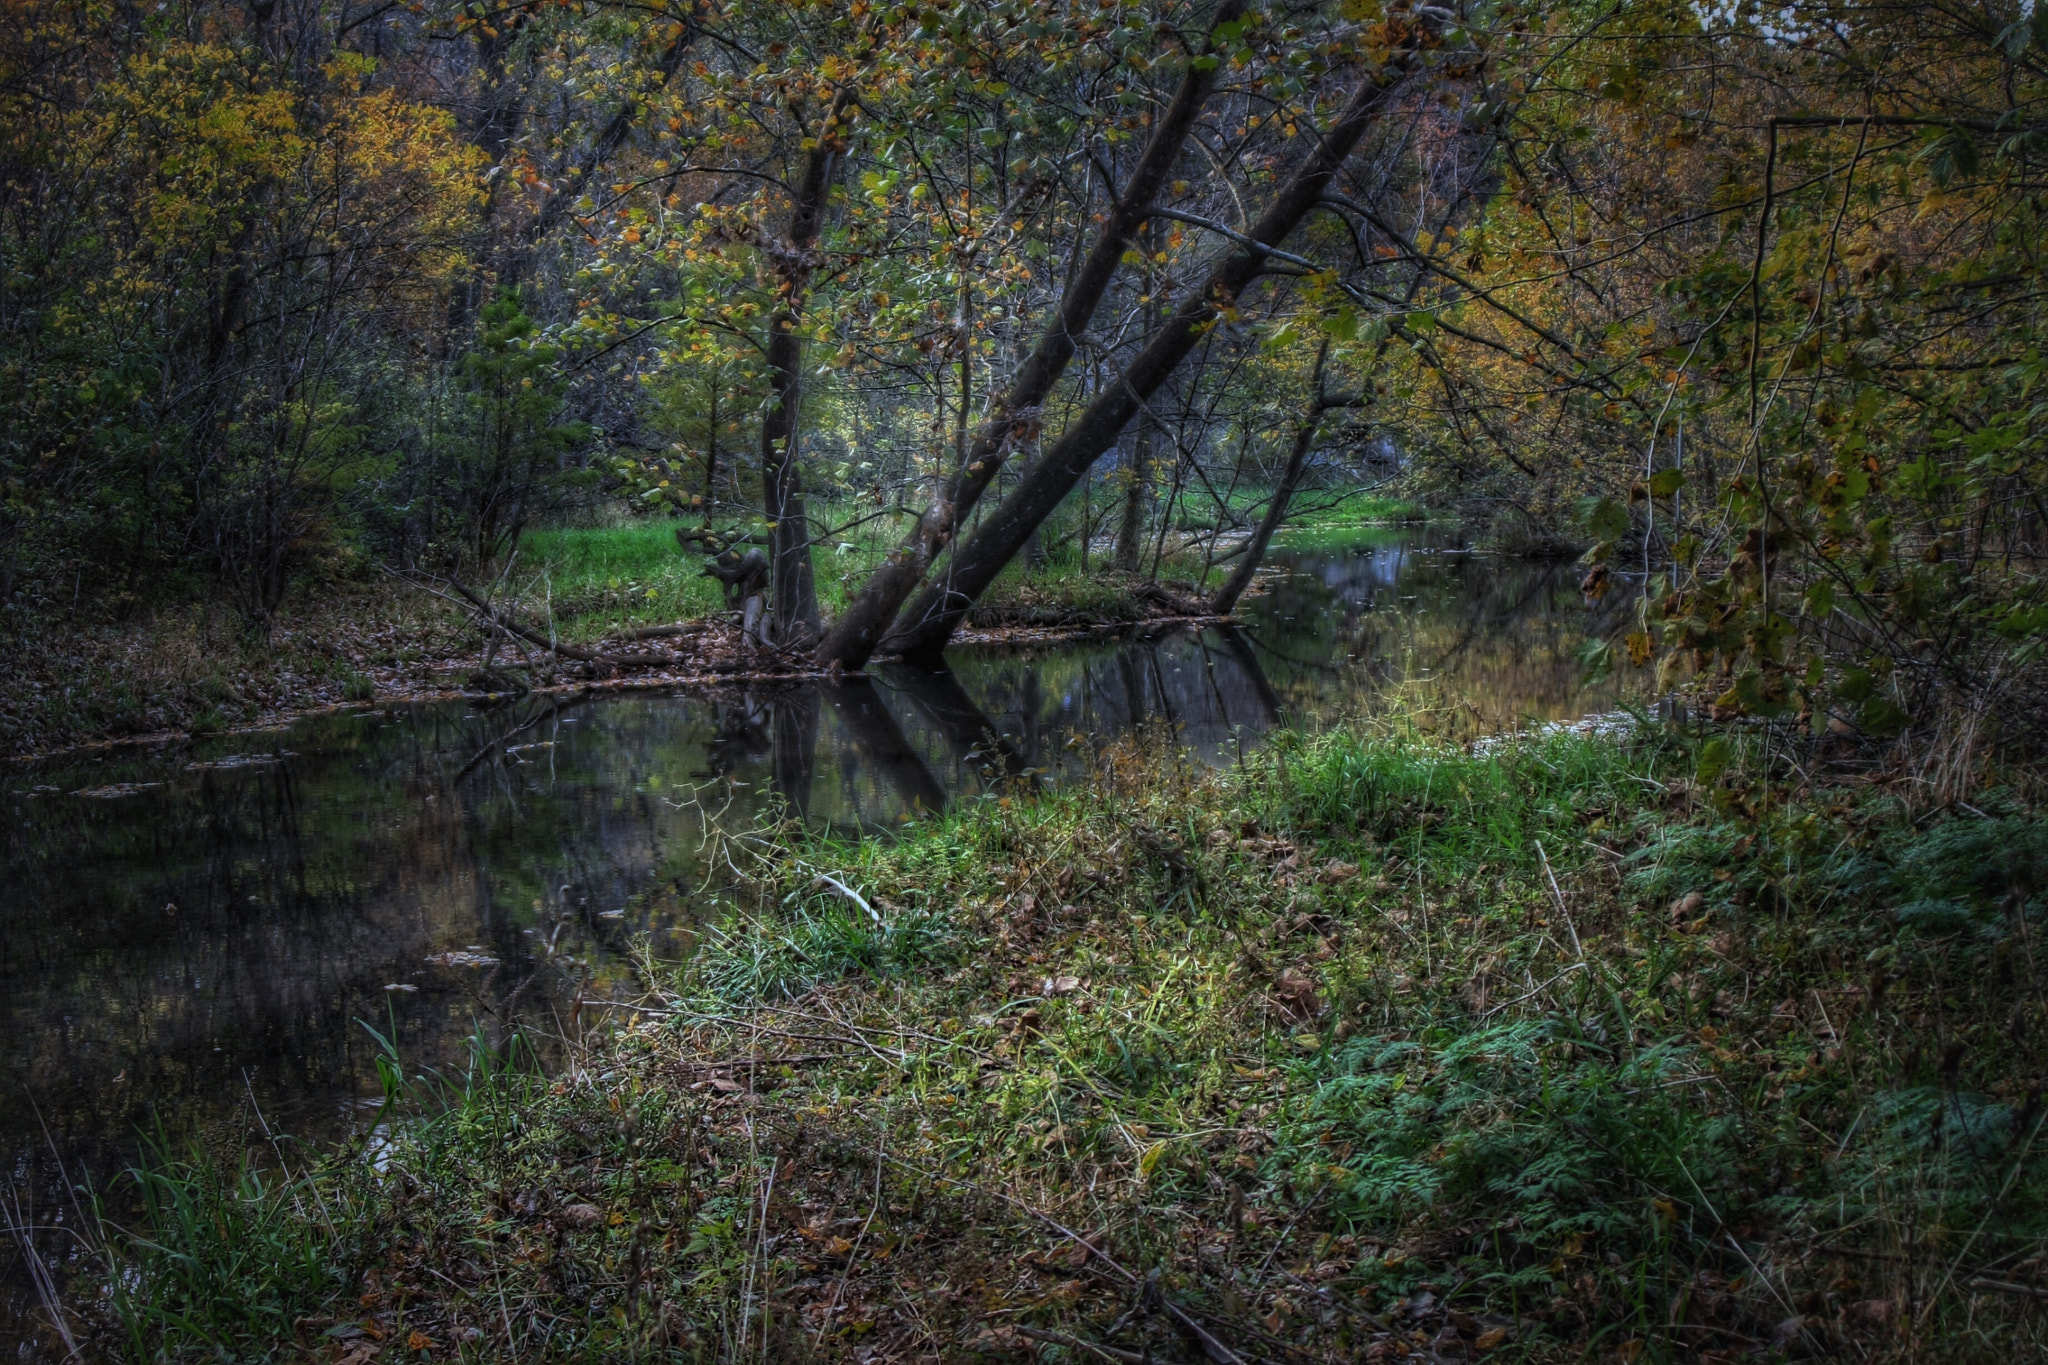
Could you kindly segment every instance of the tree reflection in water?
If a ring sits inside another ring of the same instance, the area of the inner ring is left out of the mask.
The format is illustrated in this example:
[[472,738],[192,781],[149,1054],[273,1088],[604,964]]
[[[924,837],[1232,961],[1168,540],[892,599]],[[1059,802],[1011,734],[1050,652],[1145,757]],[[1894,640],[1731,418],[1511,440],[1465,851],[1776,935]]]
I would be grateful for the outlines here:
[[[1079,762],[1070,739],[1101,743],[1144,723],[1169,723],[1185,748],[1221,761],[1279,721],[1314,726],[1404,707],[1455,733],[1608,707],[1612,690],[1582,691],[1574,653],[1595,621],[1566,569],[1495,560],[1406,535],[1344,554],[1277,556],[1284,573],[1244,606],[1242,629],[1168,632],[1053,647],[955,652],[950,669],[890,665],[830,687],[683,696],[648,693],[389,708],[316,718],[286,732],[60,759],[6,772],[8,913],[0,921],[0,1005],[8,1053],[0,1137],[16,1171],[44,1192],[63,1188],[55,1163],[100,1180],[137,1151],[137,1133],[247,1132],[255,1105],[275,1128],[310,1137],[361,1123],[378,1091],[366,1021],[388,1031],[413,1065],[445,1064],[471,1032],[551,1031],[605,1016],[587,1002],[638,993],[626,950],[643,937],[657,956],[682,957],[725,881],[704,855],[707,810],[736,825],[781,802],[791,814],[846,835],[876,830],[1007,783],[1057,781]],[[115,799],[68,795],[123,783],[154,784]]]

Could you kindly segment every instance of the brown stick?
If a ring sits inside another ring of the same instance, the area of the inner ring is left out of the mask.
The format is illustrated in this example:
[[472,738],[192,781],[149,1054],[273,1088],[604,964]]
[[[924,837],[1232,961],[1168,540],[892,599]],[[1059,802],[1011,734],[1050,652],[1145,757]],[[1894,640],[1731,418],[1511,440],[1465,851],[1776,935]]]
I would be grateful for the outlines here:
[[2048,1288],[2020,1284],[1984,1278],[1977,1278],[1965,1282],[1965,1288],[2043,1299],[2048,1299]]
[[522,625],[508,615],[498,612],[459,581],[449,579],[450,584],[458,594],[468,602],[486,622],[561,656],[584,662],[599,663],[613,663],[611,659],[548,638]]
[[608,638],[623,642],[634,642],[699,634],[708,629],[708,623],[700,621],[649,627],[632,630]]
[[1106,1359],[1118,1362],[1122,1365],[1144,1365],[1147,1357],[1141,1353],[1103,1345],[1061,1333],[1019,1325],[1013,1329],[1020,1335],[1030,1339],[1092,1352]]

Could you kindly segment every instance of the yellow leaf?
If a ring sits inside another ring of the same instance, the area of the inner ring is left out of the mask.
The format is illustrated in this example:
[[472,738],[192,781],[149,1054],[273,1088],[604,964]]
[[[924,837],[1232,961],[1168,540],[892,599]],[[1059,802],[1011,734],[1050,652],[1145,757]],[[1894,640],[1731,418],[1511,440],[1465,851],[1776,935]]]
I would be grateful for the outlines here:
[[1169,1144],[1165,1140],[1153,1143],[1139,1157],[1139,1171],[1142,1178],[1149,1180]]

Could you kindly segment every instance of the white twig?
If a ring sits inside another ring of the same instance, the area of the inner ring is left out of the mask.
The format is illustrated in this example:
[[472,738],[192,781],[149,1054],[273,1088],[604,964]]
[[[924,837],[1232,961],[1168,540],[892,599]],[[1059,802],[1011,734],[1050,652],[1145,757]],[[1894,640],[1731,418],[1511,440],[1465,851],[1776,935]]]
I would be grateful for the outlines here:
[[876,925],[882,925],[884,921],[867,900],[845,883],[830,874],[819,872],[815,877],[812,885],[825,884],[851,901],[868,914]]
[[1575,954],[1583,961],[1585,954],[1563,896],[1540,841],[1536,841],[1535,846],[1538,852],[1557,905],[1563,917],[1574,946]]

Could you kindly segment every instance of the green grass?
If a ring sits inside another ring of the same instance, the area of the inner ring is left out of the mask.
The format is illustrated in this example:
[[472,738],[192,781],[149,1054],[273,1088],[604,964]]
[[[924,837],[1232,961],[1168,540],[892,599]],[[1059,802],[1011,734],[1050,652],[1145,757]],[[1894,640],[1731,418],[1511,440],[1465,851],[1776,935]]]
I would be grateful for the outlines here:
[[[695,523],[664,519],[609,527],[558,529],[529,533],[521,559],[516,592],[524,611],[550,611],[566,638],[579,642],[621,629],[701,618],[724,610],[720,585],[703,573],[704,554],[678,548],[674,529]],[[900,538],[900,519],[878,518],[829,537],[814,545],[814,568],[821,607],[828,616],[837,611]],[[826,529],[843,526],[874,510],[851,504],[813,503],[811,513]]]
[[[888,842],[834,843],[790,827],[728,832],[745,875],[691,963],[665,971],[673,1008],[635,1024],[551,1087],[502,1068],[396,1138],[380,1183],[345,1216],[324,1279],[276,1219],[321,1226],[307,1191],[249,1190],[232,1196],[265,1213],[233,1250],[167,1201],[146,1241],[220,1261],[219,1271],[145,1274],[142,1348],[174,1361],[232,1350],[283,1358],[231,1310],[242,1293],[317,1324],[365,1316],[469,1360],[842,1359],[864,1343],[932,1341],[946,1358],[1008,1358],[1038,1330],[1192,1359],[1174,1310],[1255,1356],[1377,1359],[1447,1331],[1503,1360],[1688,1360],[1726,1344],[1838,1349],[1881,1360],[2025,1359],[2044,1345],[2027,1299],[1980,1286],[2037,1281],[2048,1217],[2034,1078],[2047,1069],[2040,975],[2028,948],[2048,907],[2048,834],[2021,795],[1995,785],[1950,814],[1906,811],[1879,788],[1767,785],[1755,750],[1661,732],[1627,743],[1560,738],[1479,755],[1400,734],[1289,739],[1223,773],[1191,766],[1157,742],[1105,750],[1087,784],[967,803]],[[1106,1257],[1085,1268],[1062,1227],[1088,1235]]]
[[[544,530],[527,534],[515,585],[518,602],[527,613],[549,613],[565,639],[580,642],[624,629],[700,618],[723,610],[718,584],[702,573],[703,556],[678,550],[673,530],[688,523],[663,519],[609,527]],[[1085,573],[1078,545],[1079,499],[1056,515],[1044,536],[1050,548],[1042,568],[1013,564],[992,587],[980,615],[988,623],[1071,623],[1080,619],[1127,620],[1146,614],[1130,596],[1130,585],[1107,571],[1107,553],[1095,552]],[[1318,497],[1312,522],[1287,527],[1280,542],[1291,548],[1342,548],[1389,534],[1385,527],[1422,520],[1424,510],[1412,501],[1359,492],[1325,508]],[[820,606],[830,617],[901,538],[901,518],[875,518],[821,539],[813,551]],[[816,502],[811,512],[824,527],[845,527],[874,510],[861,503]],[[1201,554],[1167,554],[1158,570],[1166,579],[1193,580],[1201,573]],[[1234,498],[1242,515],[1254,515],[1267,490],[1246,487]]]
[[600,528],[576,528],[534,532],[527,535],[518,572],[521,603],[528,611],[551,611],[558,626],[571,641],[587,639],[618,629],[700,618],[723,608],[719,584],[702,573],[702,556],[682,553],[674,537],[674,528],[682,523],[663,520]]

